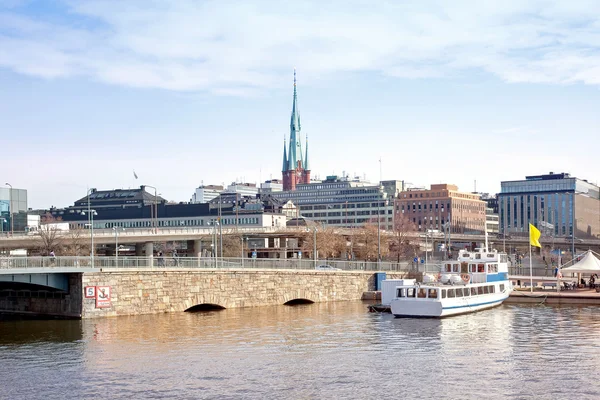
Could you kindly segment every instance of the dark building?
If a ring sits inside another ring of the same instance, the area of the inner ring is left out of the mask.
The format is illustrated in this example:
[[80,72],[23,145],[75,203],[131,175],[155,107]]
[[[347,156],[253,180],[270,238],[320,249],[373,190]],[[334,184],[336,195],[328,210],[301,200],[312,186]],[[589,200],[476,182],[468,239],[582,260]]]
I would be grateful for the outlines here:
[[243,197],[238,194],[226,194],[208,203],[169,203],[163,198],[147,192],[145,185],[137,189],[120,189],[101,191],[92,188],[89,195],[77,200],[72,207],[61,209],[52,208],[49,213],[65,222],[69,222],[72,227],[87,227],[93,216],[93,224],[95,229],[109,229],[114,227],[133,228],[166,227],[204,227],[214,225],[218,220],[224,226],[243,226],[252,227],[285,226],[286,217],[281,213],[281,203],[269,197],[264,199]]

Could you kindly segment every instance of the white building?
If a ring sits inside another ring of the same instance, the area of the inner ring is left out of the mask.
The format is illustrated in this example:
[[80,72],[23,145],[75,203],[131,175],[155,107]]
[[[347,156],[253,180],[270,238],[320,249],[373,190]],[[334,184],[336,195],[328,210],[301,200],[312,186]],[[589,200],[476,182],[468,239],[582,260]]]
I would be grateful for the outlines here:
[[259,193],[259,188],[253,183],[240,183],[234,182],[227,187],[227,193],[237,193],[243,196],[249,196],[254,197]]
[[266,193],[279,192],[283,191],[283,184],[282,180],[276,179],[271,179],[273,180],[268,180],[263,183],[261,183],[260,188],[260,192],[262,193]]
[[202,185],[196,189],[191,199],[191,203],[206,203],[215,198],[218,197],[221,192],[223,192],[223,186],[213,185]]

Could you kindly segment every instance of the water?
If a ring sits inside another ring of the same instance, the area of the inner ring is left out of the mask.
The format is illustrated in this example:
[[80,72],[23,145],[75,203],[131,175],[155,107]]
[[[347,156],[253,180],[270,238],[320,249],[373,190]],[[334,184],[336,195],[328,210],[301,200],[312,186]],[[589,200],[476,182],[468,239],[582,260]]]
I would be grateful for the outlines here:
[[275,399],[352,398],[527,399],[600,398],[598,343],[600,339],[600,308],[505,305],[495,309],[441,320],[397,319],[388,314],[369,314],[363,302],[340,302],[323,304],[223,310],[219,312],[189,314],[185,313],[78,321],[0,321],[0,399],[74,399],[93,398],[128,399],[154,398],[167,399]]

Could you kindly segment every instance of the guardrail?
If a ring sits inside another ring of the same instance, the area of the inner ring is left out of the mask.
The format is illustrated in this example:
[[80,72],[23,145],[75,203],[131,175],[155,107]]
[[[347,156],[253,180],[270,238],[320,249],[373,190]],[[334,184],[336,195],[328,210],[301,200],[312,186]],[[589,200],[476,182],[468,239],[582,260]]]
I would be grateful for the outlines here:
[[411,262],[393,263],[389,262],[330,260],[321,260],[299,259],[261,259],[243,258],[181,257],[129,257],[125,256],[113,257],[102,256],[94,257],[93,264],[90,256],[80,257],[62,257],[0,257],[0,269],[58,268],[179,268],[186,269],[190,268],[213,269],[241,268],[258,269],[282,269],[315,270],[315,264],[319,271],[373,271],[406,272],[440,272],[440,264],[431,263],[427,264],[415,264]]

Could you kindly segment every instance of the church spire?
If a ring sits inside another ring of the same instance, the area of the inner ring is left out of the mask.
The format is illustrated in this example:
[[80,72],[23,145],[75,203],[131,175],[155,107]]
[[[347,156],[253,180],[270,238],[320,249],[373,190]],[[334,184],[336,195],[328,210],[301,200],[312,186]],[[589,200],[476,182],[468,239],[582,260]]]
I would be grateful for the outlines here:
[[286,140],[284,135],[283,157],[283,160],[282,171],[287,171],[288,167],[288,162],[286,148]]
[[305,146],[306,144],[305,151],[304,164],[303,166],[304,170],[309,171],[310,171],[309,159],[308,154],[308,135],[306,135]]
[[290,140],[288,156],[288,170],[295,170],[297,167],[298,161],[302,161],[302,152],[300,140],[300,134],[301,128],[300,121],[300,117],[298,109],[296,74],[296,70],[294,67],[294,80],[293,103],[290,124]]

